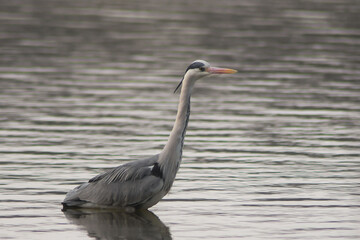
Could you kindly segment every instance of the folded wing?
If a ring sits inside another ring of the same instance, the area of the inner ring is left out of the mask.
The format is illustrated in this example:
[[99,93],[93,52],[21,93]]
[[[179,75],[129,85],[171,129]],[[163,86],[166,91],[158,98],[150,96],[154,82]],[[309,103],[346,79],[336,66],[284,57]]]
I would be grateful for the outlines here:
[[131,162],[122,165],[96,176],[85,183],[77,187],[68,193],[63,203],[64,207],[80,207],[84,206],[89,207],[107,206],[122,207],[132,206],[133,207],[139,207],[147,202],[162,190],[163,184],[162,174],[161,174],[157,163],[158,155],[156,155],[150,158]]

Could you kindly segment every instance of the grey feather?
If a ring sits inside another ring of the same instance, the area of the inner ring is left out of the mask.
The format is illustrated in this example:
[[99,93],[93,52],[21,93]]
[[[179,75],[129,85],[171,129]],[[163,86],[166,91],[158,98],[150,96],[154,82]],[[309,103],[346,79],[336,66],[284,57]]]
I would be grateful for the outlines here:
[[129,162],[112,169],[104,173],[100,174],[89,180],[89,182],[97,182],[99,181],[109,183],[119,182],[132,181],[140,179],[151,174],[151,169],[159,157],[159,153],[149,158],[136,161]]
[[153,197],[160,193],[163,185],[163,179],[153,175],[151,171],[160,155],[156,155],[150,158],[137,161],[132,161],[112,169],[104,173],[98,175],[69,192],[63,202],[63,205],[67,207],[72,207],[84,205],[94,206],[106,206],[123,207],[128,206],[141,207],[144,203],[148,201]]

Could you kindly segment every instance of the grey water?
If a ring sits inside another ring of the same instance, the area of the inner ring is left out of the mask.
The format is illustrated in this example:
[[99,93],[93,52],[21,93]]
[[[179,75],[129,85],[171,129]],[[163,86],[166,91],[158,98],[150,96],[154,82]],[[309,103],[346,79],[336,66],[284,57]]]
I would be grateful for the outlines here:
[[[190,1],[142,0],[128,1],[13,0],[0,2],[0,239],[284,239],[360,239],[360,2],[355,0],[264,0]],[[215,66],[239,69],[239,74],[202,79],[198,82],[192,97],[192,111],[186,138],[182,164],[171,192],[158,204],[145,212],[127,214],[115,211],[61,211],[61,204],[66,192],[99,173],[123,163],[158,153],[165,144],[175,118],[178,95],[172,93],[187,66],[196,59],[205,59]]]

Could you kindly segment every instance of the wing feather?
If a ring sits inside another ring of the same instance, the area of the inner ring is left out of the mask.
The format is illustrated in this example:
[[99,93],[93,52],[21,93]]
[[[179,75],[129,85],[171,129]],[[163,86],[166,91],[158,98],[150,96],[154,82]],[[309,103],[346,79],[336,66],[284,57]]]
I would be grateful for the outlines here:
[[124,182],[126,181],[140,179],[146,176],[150,175],[152,166],[153,166],[158,158],[158,155],[153,156],[153,157],[146,159],[130,162],[124,164],[114,168],[108,171],[98,175],[90,179],[89,182],[95,182],[100,181],[108,183],[119,182]]
[[154,167],[158,167],[157,163],[158,155],[156,155],[150,158],[127,163],[112,169],[104,173],[98,175],[92,178],[87,182],[77,187],[68,193],[64,201],[64,205],[71,206],[80,206],[89,203],[96,205],[117,206],[125,207],[126,206],[138,206],[145,203],[161,191],[164,183],[162,178],[157,175],[151,174]]

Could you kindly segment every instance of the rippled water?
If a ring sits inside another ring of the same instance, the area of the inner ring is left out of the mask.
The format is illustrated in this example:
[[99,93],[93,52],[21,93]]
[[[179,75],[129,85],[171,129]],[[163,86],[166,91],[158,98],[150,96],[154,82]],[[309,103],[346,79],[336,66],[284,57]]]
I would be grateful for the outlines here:
[[[202,1],[68,1],[35,1],[13,0],[0,2],[0,155],[0,239],[84,239],[89,238],[112,239],[321,239],[360,239],[360,3],[354,0]],[[149,212],[126,214],[119,212],[87,211],[61,212],[60,203],[68,190],[104,170],[132,160],[158,153],[165,143],[174,120],[178,95],[172,93],[188,64],[196,59],[204,59],[217,66],[236,68],[241,73],[231,76],[206,78],[198,83],[192,98],[192,113],[185,143],[183,162],[171,192]]]

